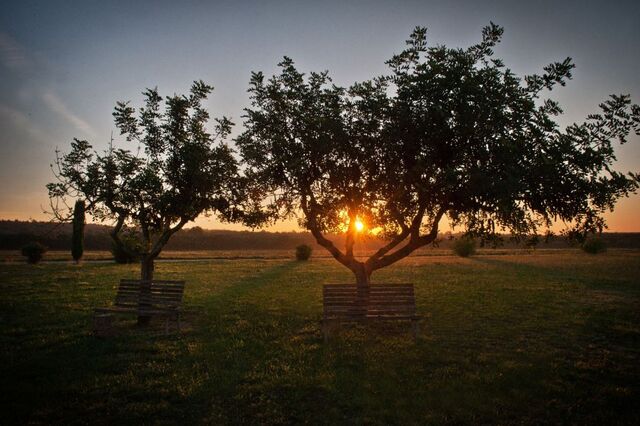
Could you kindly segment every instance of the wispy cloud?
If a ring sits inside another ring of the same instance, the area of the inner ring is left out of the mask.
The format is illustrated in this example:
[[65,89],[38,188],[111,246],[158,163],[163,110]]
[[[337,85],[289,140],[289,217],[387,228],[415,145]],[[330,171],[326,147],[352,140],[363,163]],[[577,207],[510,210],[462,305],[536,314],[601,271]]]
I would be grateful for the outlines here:
[[44,103],[48,108],[56,113],[77,129],[83,132],[90,137],[95,137],[96,134],[90,124],[85,121],[73,112],[51,91],[47,91],[42,96]]
[[9,106],[0,103],[0,116],[5,123],[9,123],[21,131],[25,133],[35,141],[39,143],[44,143],[49,139],[46,134],[35,125],[29,116]]
[[[18,81],[26,85],[23,89],[17,91],[17,95],[24,103],[30,103],[42,101],[46,107],[76,129],[94,138],[96,134],[91,125],[71,110],[51,89],[47,89],[43,81],[32,81],[33,73],[42,68],[42,60],[30,52],[8,34],[0,31],[0,65],[14,72],[19,77]],[[29,118],[11,106],[1,106],[0,113],[5,116],[11,116],[11,122],[26,129],[33,128],[29,123]]]
[[24,48],[14,39],[6,33],[0,32],[0,60],[5,67],[15,71],[23,71],[28,70],[32,67],[32,63],[31,59]]

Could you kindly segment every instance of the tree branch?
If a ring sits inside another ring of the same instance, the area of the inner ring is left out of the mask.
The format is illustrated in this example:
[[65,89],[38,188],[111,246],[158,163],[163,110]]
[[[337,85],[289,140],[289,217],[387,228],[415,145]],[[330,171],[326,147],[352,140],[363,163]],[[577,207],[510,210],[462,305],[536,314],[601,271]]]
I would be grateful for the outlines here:
[[172,228],[169,226],[164,229],[160,237],[156,241],[153,246],[149,254],[153,259],[159,255],[163,248],[169,240],[171,236],[183,228],[184,225],[189,222],[188,218],[184,217],[180,219],[179,223]]
[[346,253],[346,257],[352,259],[354,258],[353,254],[353,250],[355,243],[355,235],[356,231],[355,226],[356,218],[349,212],[349,222],[347,231],[346,236],[345,245]]
[[120,249],[126,253],[130,256],[135,257],[138,253],[133,253],[126,244],[125,245],[120,236],[120,232],[124,225],[127,215],[119,212],[118,217],[116,224],[112,230],[111,229],[110,235],[114,242],[118,247]]
[[[437,214],[435,216],[432,225],[431,231],[426,235],[414,237],[418,234],[415,234],[412,229],[412,236],[405,246],[390,254],[375,260],[371,258],[366,262],[372,271],[386,267],[402,259],[410,254],[417,249],[431,243],[437,238],[439,222],[446,211],[446,207],[441,207]],[[414,217],[414,224],[416,221]],[[420,222],[418,222],[419,227]]]
[[370,257],[367,261],[367,263],[371,263],[375,259],[379,259],[391,250],[402,242],[408,236],[410,232],[409,228],[405,227],[399,235],[393,239],[386,245],[381,248],[376,252],[372,255]]
[[334,258],[345,266],[350,267],[350,259],[346,256],[328,239],[324,237],[318,226],[316,218],[315,209],[308,204],[306,197],[303,194],[301,202],[301,207],[308,221],[308,227],[318,244],[325,248]]

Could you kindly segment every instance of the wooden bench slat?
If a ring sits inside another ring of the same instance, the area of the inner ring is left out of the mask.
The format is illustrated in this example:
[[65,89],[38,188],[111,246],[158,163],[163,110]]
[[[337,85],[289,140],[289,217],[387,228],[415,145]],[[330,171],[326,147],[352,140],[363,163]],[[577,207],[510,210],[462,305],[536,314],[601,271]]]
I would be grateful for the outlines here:
[[325,289],[323,293],[350,293],[363,292],[368,293],[379,292],[402,293],[413,293],[413,290],[409,288],[399,288],[395,289],[391,288],[369,289],[370,290],[362,289],[358,289],[355,288],[351,289]]
[[381,296],[361,297],[354,295],[350,297],[345,296],[337,297],[325,297],[324,301],[329,304],[333,303],[350,302],[362,302],[371,303],[382,302],[392,300],[407,301],[411,302],[415,300],[415,297],[405,296]]
[[[403,287],[413,287],[413,284],[409,283],[394,283],[392,284],[389,283],[385,284],[370,284],[369,287],[370,288]],[[335,283],[331,284],[323,284],[323,288],[327,289],[338,288],[358,288],[357,284],[340,284]]]
[[149,292],[151,294],[161,295],[172,296],[181,296],[183,293],[183,291],[172,291],[174,290],[168,291],[159,290],[156,288],[151,288]]
[[415,306],[411,305],[398,305],[388,304],[390,305],[375,306],[353,305],[343,305],[328,307],[323,311],[328,312],[347,310],[371,310],[369,311],[378,310],[387,310],[391,311],[396,310],[408,310],[415,311]]
[[363,289],[357,290],[359,289],[346,289],[342,290],[338,289],[325,289],[324,292],[325,294],[328,293],[338,294],[343,293],[357,293],[361,292],[366,293],[413,293],[413,289],[407,288],[405,289],[368,289],[370,290]]
[[366,291],[359,292],[354,290],[355,291],[332,291],[324,292],[323,296],[324,295],[331,296],[362,294],[377,295],[377,294],[392,295],[404,295],[402,294],[410,295],[414,294],[413,292],[408,290],[404,291],[390,291],[378,290],[366,292]]
[[354,318],[359,319],[369,319],[369,320],[377,318],[389,318],[408,319],[419,318],[419,316],[411,314],[365,314],[363,315],[359,313],[345,313],[339,317],[330,317],[326,318],[326,321],[341,321],[346,319],[350,320]]
[[115,306],[111,307],[95,308],[95,312],[103,312],[120,313],[118,312],[127,313],[136,312],[138,308],[137,306],[128,307],[124,307]]
[[371,312],[378,311],[387,311],[391,312],[398,311],[402,311],[415,312],[415,307],[399,306],[388,305],[387,307],[369,307],[347,306],[341,306],[323,310],[325,314],[329,314],[337,312],[363,311]]

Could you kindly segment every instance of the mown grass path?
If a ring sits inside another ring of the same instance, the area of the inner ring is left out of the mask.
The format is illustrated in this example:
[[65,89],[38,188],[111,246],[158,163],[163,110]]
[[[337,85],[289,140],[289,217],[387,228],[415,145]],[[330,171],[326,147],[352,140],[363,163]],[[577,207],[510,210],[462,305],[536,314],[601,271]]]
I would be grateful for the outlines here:
[[40,266],[0,263],[0,391],[3,423],[46,423],[273,424],[296,423],[327,424],[528,424],[551,423],[602,424],[640,424],[640,252],[614,250],[596,257],[576,252],[549,254],[482,256],[465,259],[443,256],[410,258],[373,276],[376,282],[414,282],[419,312],[426,317],[421,340],[414,344],[407,327],[395,325],[344,329],[325,346],[319,330],[322,283],[352,281],[348,272],[328,258],[302,263],[284,259],[215,260],[193,263],[159,263],[157,278],[185,279],[186,331],[181,335],[163,336],[162,328],[138,329],[133,319],[118,322],[118,336],[102,340],[89,336],[92,308],[111,304],[118,278],[136,276],[137,266],[51,264]]

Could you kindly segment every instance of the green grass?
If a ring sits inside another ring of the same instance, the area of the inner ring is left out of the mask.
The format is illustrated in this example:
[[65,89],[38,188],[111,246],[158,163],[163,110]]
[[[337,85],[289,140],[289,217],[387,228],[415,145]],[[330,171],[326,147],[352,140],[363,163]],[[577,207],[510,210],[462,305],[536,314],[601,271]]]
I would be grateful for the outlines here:
[[348,271],[329,258],[300,262],[287,259],[217,259],[190,263],[170,262],[157,264],[157,278],[186,279],[184,332],[164,337],[161,323],[144,330],[136,327],[134,318],[117,322],[117,336],[100,340],[89,335],[93,307],[110,305],[120,278],[137,276],[136,266],[102,264],[0,264],[0,404],[3,424],[46,423],[274,424],[291,423],[334,424],[636,424],[640,423],[640,252],[614,250],[594,257],[577,251],[463,258],[451,256],[415,256],[374,275],[374,282],[414,282],[419,313],[425,316],[420,340],[415,344],[407,326],[346,327],[324,345],[320,331],[322,283],[352,281]]

